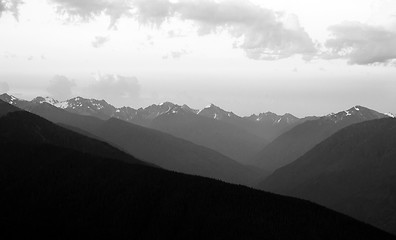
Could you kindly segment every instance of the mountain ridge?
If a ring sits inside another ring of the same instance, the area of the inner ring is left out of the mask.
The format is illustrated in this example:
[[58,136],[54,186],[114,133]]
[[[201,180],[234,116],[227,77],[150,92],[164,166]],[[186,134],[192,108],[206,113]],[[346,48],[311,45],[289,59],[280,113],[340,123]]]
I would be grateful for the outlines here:
[[396,234],[396,205],[394,200],[396,196],[396,118],[383,118],[354,124],[342,129],[322,142],[290,164],[278,169],[261,183],[260,188],[264,190],[305,199],[312,201],[369,223]]
[[315,120],[310,120],[300,124],[280,136],[266,146],[257,154],[252,159],[252,164],[267,170],[273,171],[292,162],[321,142],[343,128],[360,122],[382,118],[387,118],[389,116],[361,106],[356,106],[347,110],[327,115]]
[[[46,132],[31,126],[47,127],[66,130],[26,111],[16,111],[1,117],[0,146],[2,157],[0,164],[0,212],[0,221],[4,229],[0,234],[8,233],[17,238],[23,238],[37,236],[54,239],[90,238],[105,239],[113,236],[122,239],[211,239],[261,239],[265,237],[272,239],[319,239],[323,240],[338,239],[395,239],[394,237],[371,226],[307,201],[277,195],[205,178],[175,173],[141,164],[133,164],[111,158],[96,156],[66,147],[67,141],[57,143],[52,141],[30,141],[30,136],[40,136]],[[21,129],[21,123],[25,123],[27,127]],[[57,142],[62,139],[52,139]]]

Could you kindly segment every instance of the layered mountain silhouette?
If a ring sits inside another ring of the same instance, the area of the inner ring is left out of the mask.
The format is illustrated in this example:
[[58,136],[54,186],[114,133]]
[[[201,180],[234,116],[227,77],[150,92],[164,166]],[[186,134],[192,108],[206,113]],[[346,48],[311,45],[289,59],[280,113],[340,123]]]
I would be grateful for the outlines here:
[[283,115],[278,115],[271,112],[261,113],[258,115],[255,114],[248,117],[241,117],[231,112],[226,111],[217,106],[213,104],[211,104],[203,109],[197,112],[198,115],[206,116],[206,117],[225,122],[232,124],[246,130],[250,133],[266,140],[271,141],[283,133],[295,126],[307,120],[313,119],[316,117],[309,117],[300,119],[296,117],[291,114],[287,113]]
[[14,238],[39,236],[43,238],[93,238],[154,239],[158,238],[187,239],[309,239],[394,239],[394,237],[373,227],[309,202],[292,198],[280,196],[204,178],[184,175],[149,166],[134,158],[129,156],[129,161],[91,154],[91,148],[86,146],[96,146],[97,150],[107,145],[56,125],[40,117],[24,111],[10,111],[10,107],[1,102],[0,133],[0,147],[2,157],[0,163],[0,220],[4,229],[2,233],[12,233]]
[[181,107],[176,106],[169,111],[156,117],[152,122],[150,127],[157,130],[168,133],[181,138],[188,140],[192,142],[215,150],[241,163],[246,163],[253,153],[257,152],[266,144],[266,140],[258,137],[250,133],[244,129],[225,121],[221,121],[188,111]]
[[[269,112],[247,117],[241,117],[231,112],[226,111],[212,104],[201,110],[192,109],[186,105],[179,105],[168,102],[157,105],[153,104],[145,108],[134,109],[129,107],[116,108],[104,100],[88,99],[78,97],[62,102],[56,100],[48,97],[38,97],[30,102],[18,99],[3,93],[0,97],[3,101],[11,103],[10,98],[14,99],[13,103],[17,106],[26,109],[26,105],[47,103],[72,113],[87,116],[93,116],[103,120],[107,120],[111,118],[116,118],[142,126],[151,128],[165,132],[203,146],[210,148],[244,164],[248,162],[252,157],[256,153],[264,147],[267,143],[291,128],[311,118],[307,118],[299,119],[290,114],[286,114],[282,116]],[[168,120],[173,117],[184,129],[179,128],[175,129],[173,122]]]
[[38,115],[54,123],[58,123],[72,130],[107,142],[126,152],[147,162],[157,165],[166,169],[189,174],[203,176],[218,179],[229,182],[251,186],[256,186],[258,181],[264,176],[268,176],[268,172],[264,172],[256,168],[243,165],[213,150],[192,143],[165,133],[133,124],[114,118],[105,121],[95,117],[76,114],[58,108],[46,102],[35,102],[24,108],[28,111]]
[[310,120],[296,126],[280,136],[261,150],[252,160],[253,164],[269,171],[273,171],[292,162],[314,147],[316,145],[341,129],[355,123],[376,119],[385,118],[389,116],[361,106],[356,106],[351,109],[334,114],[330,114],[315,120]]
[[0,140],[8,142],[37,145],[42,144],[48,144],[62,147],[101,157],[110,158],[121,160],[131,163],[149,165],[134,158],[120,150],[106,143],[93,138],[87,137],[61,127],[34,114],[22,110],[0,100],[0,129],[2,138]]
[[277,170],[260,185],[261,189],[296,197],[307,199],[331,208],[396,234],[396,119],[388,118],[375,120],[352,125],[341,130],[321,143],[292,163]]

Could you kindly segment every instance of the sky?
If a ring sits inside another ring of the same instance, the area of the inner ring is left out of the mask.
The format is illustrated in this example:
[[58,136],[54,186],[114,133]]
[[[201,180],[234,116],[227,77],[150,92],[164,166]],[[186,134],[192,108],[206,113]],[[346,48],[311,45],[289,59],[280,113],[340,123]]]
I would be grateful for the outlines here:
[[311,115],[323,115],[344,110],[356,105],[362,105],[379,111],[396,113],[396,1],[392,0],[221,0],[26,0],[0,0],[0,92],[6,92],[20,98],[29,99],[39,95],[52,97],[62,100],[78,96],[103,99],[116,106],[129,106],[137,108],[168,101],[200,109],[211,103],[243,116],[270,111],[280,114],[288,112],[300,117]]

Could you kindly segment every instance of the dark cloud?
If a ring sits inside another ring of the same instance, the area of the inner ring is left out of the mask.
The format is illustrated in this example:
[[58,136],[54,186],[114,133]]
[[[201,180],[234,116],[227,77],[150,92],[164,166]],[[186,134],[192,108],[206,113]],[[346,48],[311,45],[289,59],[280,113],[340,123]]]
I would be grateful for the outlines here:
[[109,37],[101,36],[96,36],[93,42],[92,41],[92,46],[95,48],[99,48],[101,47],[111,39]]
[[333,26],[329,28],[332,34],[332,38],[326,41],[325,47],[330,51],[323,56],[326,58],[338,58],[347,59],[349,64],[357,64],[361,65],[372,64],[388,64],[396,59],[396,32],[390,31],[383,28],[382,27],[372,26],[356,22],[344,22],[344,23]]
[[12,13],[16,20],[20,19],[19,18],[19,6],[24,3],[23,2],[22,0],[0,0],[0,18],[3,12],[8,12]]
[[92,84],[87,89],[90,94],[97,98],[114,99],[139,98],[140,94],[141,87],[137,78],[133,77],[129,77],[118,75],[102,75],[104,76],[99,76],[97,80]]
[[58,11],[73,17],[77,16],[85,20],[89,20],[103,13],[110,16],[112,20],[111,26],[114,26],[117,20],[123,16],[130,16],[136,19],[142,24],[146,24],[159,26],[165,21],[171,18],[176,18],[195,23],[198,35],[203,35],[221,31],[227,31],[235,40],[235,47],[239,48],[244,50],[249,58],[270,60],[284,58],[297,54],[308,56],[314,55],[316,51],[316,47],[312,40],[306,32],[300,25],[296,16],[284,14],[260,7],[244,0],[232,0],[219,2],[214,0],[200,0],[182,1],[176,2],[168,0],[76,0],[51,0],[58,5]]
[[0,82],[0,94],[7,93],[10,89],[10,88],[7,82]]
[[71,97],[72,95],[72,88],[76,86],[75,81],[71,80],[64,76],[58,75],[57,75],[50,81],[50,85],[47,89],[48,93],[54,98],[58,100],[65,100]]

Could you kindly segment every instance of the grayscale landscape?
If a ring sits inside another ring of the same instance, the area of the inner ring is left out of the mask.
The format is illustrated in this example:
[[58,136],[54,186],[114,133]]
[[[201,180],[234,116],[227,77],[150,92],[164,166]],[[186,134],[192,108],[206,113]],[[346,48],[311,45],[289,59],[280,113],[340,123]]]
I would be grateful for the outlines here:
[[312,1],[270,0],[0,0],[0,222],[4,239],[115,239],[396,239],[396,54],[396,2],[389,0]]

